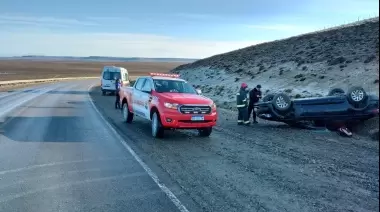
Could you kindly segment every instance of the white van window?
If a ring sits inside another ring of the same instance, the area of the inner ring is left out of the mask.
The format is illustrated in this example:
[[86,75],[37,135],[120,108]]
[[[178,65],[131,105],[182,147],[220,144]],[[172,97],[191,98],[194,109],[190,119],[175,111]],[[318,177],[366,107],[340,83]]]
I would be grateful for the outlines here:
[[107,71],[104,72],[103,77],[104,80],[113,80],[120,79],[121,77],[121,76],[120,72],[111,72],[107,70]]

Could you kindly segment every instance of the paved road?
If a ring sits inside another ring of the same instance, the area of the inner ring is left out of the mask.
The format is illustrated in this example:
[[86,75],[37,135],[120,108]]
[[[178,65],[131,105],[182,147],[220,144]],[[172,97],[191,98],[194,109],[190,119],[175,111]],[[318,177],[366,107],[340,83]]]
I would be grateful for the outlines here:
[[[200,138],[192,131],[169,132],[164,140],[153,139],[150,134],[150,124],[137,118],[130,124],[123,123],[120,111],[113,108],[114,96],[101,96],[98,87],[89,93],[95,105],[120,136],[107,127],[91,103],[87,90],[90,85],[99,82],[90,80],[62,83],[16,92],[11,95],[0,93],[0,156],[0,211],[181,211],[183,204],[190,211],[354,211],[379,211],[379,143],[356,135],[352,138],[342,138],[331,132],[293,129],[286,126],[264,122],[250,127],[236,127],[235,113],[219,109],[220,116],[218,124],[210,138]],[[126,147],[130,147],[144,163],[139,163]],[[158,176],[161,188],[152,172]]]
[[[170,182],[168,177],[161,175],[167,182],[162,185],[155,177],[155,171],[146,168],[144,162],[139,163],[114,132],[109,129],[92,105],[88,93],[89,86],[96,81],[76,81],[38,86],[9,93],[0,93],[0,211],[25,212],[66,211],[70,212],[79,211],[182,211],[200,211],[175,184]],[[184,207],[184,202],[188,207]]]

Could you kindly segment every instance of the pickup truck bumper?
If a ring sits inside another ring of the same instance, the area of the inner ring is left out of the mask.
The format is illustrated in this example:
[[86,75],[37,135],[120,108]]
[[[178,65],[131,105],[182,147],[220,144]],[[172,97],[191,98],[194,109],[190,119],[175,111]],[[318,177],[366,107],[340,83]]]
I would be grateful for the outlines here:
[[[210,114],[204,115],[200,115],[190,114],[192,115],[183,114],[176,112],[178,111],[174,112],[165,111],[165,112],[160,114],[162,124],[164,128],[185,129],[197,129],[201,128],[212,127],[216,125],[217,119],[217,112],[214,112]],[[204,116],[203,120],[192,120],[193,115],[194,116]]]

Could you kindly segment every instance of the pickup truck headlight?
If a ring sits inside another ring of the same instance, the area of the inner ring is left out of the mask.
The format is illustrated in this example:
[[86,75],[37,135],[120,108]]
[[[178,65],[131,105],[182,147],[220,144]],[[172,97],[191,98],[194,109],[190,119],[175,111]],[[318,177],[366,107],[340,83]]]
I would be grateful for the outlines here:
[[178,107],[178,104],[176,103],[169,103],[165,102],[164,105],[165,107],[171,109],[175,109],[175,111]]
[[217,104],[213,103],[210,105],[213,111],[214,110],[216,109],[216,105]]

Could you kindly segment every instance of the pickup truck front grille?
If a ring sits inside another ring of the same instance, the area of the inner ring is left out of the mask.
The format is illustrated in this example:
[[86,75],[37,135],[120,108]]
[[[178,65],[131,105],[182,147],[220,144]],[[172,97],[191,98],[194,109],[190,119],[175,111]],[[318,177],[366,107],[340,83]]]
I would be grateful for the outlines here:
[[212,109],[211,108],[210,106],[204,105],[183,105],[179,107],[179,111],[184,114],[210,114]]

